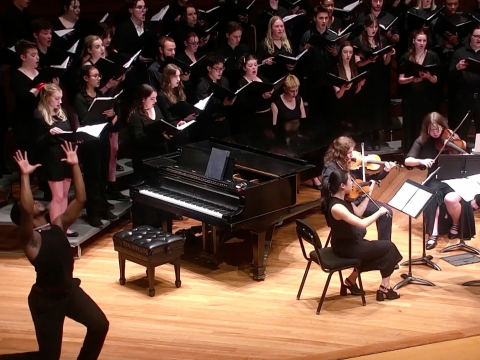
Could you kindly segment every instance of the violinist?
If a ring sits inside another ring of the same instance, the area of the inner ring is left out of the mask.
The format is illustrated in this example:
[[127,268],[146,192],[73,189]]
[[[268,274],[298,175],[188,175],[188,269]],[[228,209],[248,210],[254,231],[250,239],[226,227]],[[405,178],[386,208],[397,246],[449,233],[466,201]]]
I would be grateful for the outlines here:
[[[382,206],[368,216],[365,213],[366,207],[364,202],[358,205],[345,201],[345,197],[352,189],[352,180],[347,171],[336,169],[331,172],[329,186],[322,190],[322,199],[321,208],[326,217],[328,225],[331,227],[332,249],[335,255],[347,258],[361,259],[360,272],[380,270],[382,280],[377,293],[377,301],[383,301],[385,297],[389,300],[397,299],[401,296],[390,287],[390,277],[402,257],[397,248],[391,241],[369,241],[365,239],[366,229],[369,225],[388,214],[390,210]],[[356,283],[358,275],[355,270],[345,280],[345,285],[350,291],[352,295],[362,295]]]
[[[472,208],[473,204],[466,204],[458,194],[453,191],[447,184],[435,179],[430,179],[425,185],[436,190],[436,195],[424,211],[426,228],[426,232],[429,236],[426,247],[429,250],[435,248],[437,244],[438,237],[448,232],[448,238],[453,239],[459,237],[460,229],[460,222],[462,211],[466,211],[464,218],[466,219],[465,224],[462,229],[463,237],[466,238],[473,236],[475,232],[475,228],[470,228],[469,224],[474,224],[473,213]],[[425,117],[422,126],[421,135],[416,139],[405,160],[405,166],[425,166],[428,170],[429,175],[438,167],[438,163],[434,160],[443,144],[441,138],[443,134],[448,133],[448,126],[445,118],[438,113],[432,112]],[[437,140],[437,146],[434,144]],[[451,225],[448,231],[449,223]],[[459,139],[457,135],[455,139]]]
[[[322,173],[322,194],[326,192],[329,188],[329,177],[332,172],[339,169],[349,169],[349,165],[353,157],[353,153],[355,146],[355,142],[350,137],[342,136],[333,141],[326,153],[324,160],[324,167]],[[390,216],[381,216],[376,220],[378,239],[391,241],[392,223],[392,218],[393,212],[388,206],[380,202],[372,203],[368,197],[362,199],[358,198],[354,203],[356,207],[364,209],[360,216],[367,217],[375,213],[378,209],[377,205],[381,207],[385,207],[389,210]],[[371,192],[373,189],[373,183],[386,177],[391,169],[395,166],[395,163],[385,161],[384,168],[380,173],[372,175],[366,174],[366,181],[372,181],[372,185]],[[361,178],[361,168],[360,170],[352,171],[351,174],[355,179]]]

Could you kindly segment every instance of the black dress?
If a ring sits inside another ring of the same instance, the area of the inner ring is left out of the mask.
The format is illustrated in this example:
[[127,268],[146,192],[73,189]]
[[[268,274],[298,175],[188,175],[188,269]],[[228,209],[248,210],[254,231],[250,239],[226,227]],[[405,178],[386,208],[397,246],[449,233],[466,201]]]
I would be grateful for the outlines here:
[[[402,143],[406,153],[420,133],[424,117],[431,112],[440,111],[440,95],[436,84],[431,83],[427,78],[418,83],[411,82],[407,84],[402,85],[402,95],[403,131],[403,136]],[[439,59],[437,54],[431,51],[427,51],[422,65],[431,65],[439,63]],[[399,64],[399,74],[405,74],[405,68],[408,61],[408,52],[401,57]]]
[[[356,86],[352,85],[350,89],[345,91],[342,97],[340,98],[335,97],[335,103],[334,101],[336,112],[335,110],[336,123],[337,127],[341,122],[351,123],[355,129],[359,126],[359,114],[358,110],[359,102],[359,97],[362,90],[357,95],[356,90]],[[339,76],[339,67],[337,66],[332,73],[335,75]]]
[[274,103],[277,107],[278,111],[277,120],[277,126],[283,126],[287,123],[291,121],[300,120],[302,117],[301,111],[301,107],[300,107],[302,99],[300,95],[297,95],[295,99],[295,108],[291,109],[286,106],[281,97],[274,101]]
[[[274,64],[270,65],[265,64],[259,67],[259,72],[266,78],[270,81],[273,82],[288,74],[289,72],[285,65]],[[288,51],[285,47],[278,48],[275,44],[272,53],[269,52],[268,48],[265,43],[264,39],[259,45],[257,52],[258,63],[260,64],[263,60],[280,54],[288,56],[294,56],[293,51]]]
[[36,124],[38,140],[38,146],[42,167],[42,174],[47,181],[62,181],[65,179],[71,179],[72,177],[71,167],[61,159],[65,158],[65,154],[61,147],[62,141],[60,136],[51,135],[49,130],[55,127],[59,128],[64,131],[71,131],[69,120],[63,121],[57,117],[53,118],[57,121],[52,125],[48,125],[40,111],[37,109],[34,113],[34,120]]
[[382,278],[386,278],[393,273],[395,265],[401,261],[402,257],[395,244],[389,241],[369,241],[362,238],[367,233],[364,228],[362,237],[360,231],[354,226],[342,220],[337,220],[331,215],[331,210],[334,205],[340,204],[346,207],[350,213],[354,214],[352,205],[344,200],[334,197],[330,197],[328,204],[327,222],[331,230],[332,247],[333,251],[337,256],[361,260],[360,272],[376,270],[380,270]]
[[[173,125],[176,125],[179,121],[183,120],[170,112],[170,107],[176,103],[171,103],[162,89],[157,94],[157,105],[160,110],[161,114],[164,116],[164,120],[168,122]],[[173,152],[176,148],[189,143],[189,130],[194,131],[197,124],[193,124],[188,128],[183,130],[175,135],[172,142],[168,142],[169,147]]]
[[[424,185],[436,191],[434,198],[424,210],[426,233],[431,235],[433,230],[436,211],[440,205],[440,211],[438,221],[438,234],[443,235],[447,233],[452,225],[452,220],[448,213],[444,204],[444,198],[446,194],[454,191],[450,186],[434,178],[432,178]],[[415,141],[412,147],[405,158],[412,157],[418,159],[434,159],[439,151],[435,148],[434,139],[429,137],[427,141],[423,142],[420,136]],[[462,210],[460,221],[460,229],[459,234],[462,239],[470,239],[474,236],[476,231],[473,211],[470,203],[461,200]],[[438,160],[432,167],[428,169],[428,174],[432,173],[438,166]]]

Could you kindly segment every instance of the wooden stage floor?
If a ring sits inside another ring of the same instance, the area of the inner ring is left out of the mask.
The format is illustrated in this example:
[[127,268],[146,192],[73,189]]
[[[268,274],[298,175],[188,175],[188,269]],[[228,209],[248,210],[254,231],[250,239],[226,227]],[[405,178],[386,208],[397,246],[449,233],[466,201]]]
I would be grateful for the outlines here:
[[[460,286],[463,282],[480,278],[480,265],[452,266],[439,258],[446,255],[438,253],[447,243],[442,238],[438,248],[430,252],[443,270],[439,272],[424,266],[413,267],[414,275],[435,282],[435,287],[408,285],[400,290],[402,297],[397,301],[379,303],[375,301],[375,293],[380,280],[379,272],[363,273],[364,284],[367,294],[367,306],[363,308],[359,297],[339,297],[339,277],[333,278],[321,315],[317,316],[315,311],[327,276],[316,266],[312,266],[300,301],[295,298],[306,265],[295,232],[295,222],[291,221],[276,230],[267,263],[267,279],[263,282],[254,282],[245,270],[249,253],[242,242],[231,242],[224,247],[228,262],[214,268],[203,265],[192,257],[182,261],[182,288],[175,288],[173,266],[165,265],[156,269],[156,297],[150,298],[147,294],[148,283],[143,267],[127,262],[127,284],[120,287],[117,255],[111,240],[113,233],[131,224],[124,222],[85,247],[82,259],[75,263],[75,276],[82,279],[82,287],[101,307],[110,321],[110,329],[100,359],[340,359],[472,336],[480,334],[480,288]],[[34,330],[27,303],[27,296],[35,277],[34,269],[24,257],[0,255],[0,354],[37,350]],[[68,319],[65,321],[62,359],[76,358],[85,334],[84,327]],[[375,196],[380,199],[389,199],[407,177],[419,180],[425,177],[425,173],[403,170],[388,176]],[[408,235],[405,218],[395,212],[393,239],[406,260],[408,256]],[[303,217],[316,228],[324,242],[328,233],[323,216],[314,211]],[[421,254],[420,220],[415,223],[413,257]],[[318,192],[303,184],[300,195],[305,199],[316,199]],[[405,268],[393,273],[392,280],[397,284]],[[175,224],[177,228],[195,224],[191,219]],[[370,226],[367,237],[374,240],[377,230]],[[480,242],[474,239],[470,244],[480,249]]]

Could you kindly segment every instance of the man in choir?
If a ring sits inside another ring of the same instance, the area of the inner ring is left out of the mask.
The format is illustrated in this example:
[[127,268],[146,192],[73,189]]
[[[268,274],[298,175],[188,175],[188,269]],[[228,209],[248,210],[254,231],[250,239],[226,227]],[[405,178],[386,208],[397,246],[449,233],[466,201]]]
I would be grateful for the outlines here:
[[241,66],[240,59],[247,55],[249,51],[248,47],[244,44],[240,43],[242,36],[242,26],[236,22],[229,22],[227,26],[226,33],[227,43],[218,49],[218,53],[225,59],[225,73],[224,75],[232,86],[238,82],[241,76],[240,71]]
[[[449,69],[449,89],[453,95],[449,108],[449,121],[451,128],[455,128],[470,110],[475,123],[476,132],[480,131],[480,74],[469,68],[470,66],[467,61],[467,58],[472,58],[480,62],[480,24],[476,24],[471,31],[470,36],[469,43],[455,51],[452,57]],[[470,125],[470,119],[465,121],[457,132],[461,139],[466,139]]]
[[176,45],[174,41],[171,37],[163,36],[159,39],[158,57],[156,61],[148,67],[147,71],[148,73],[148,82],[158,93],[161,89],[162,78],[162,74],[159,70],[161,69],[166,57],[170,57],[174,58],[176,51]]
[[27,8],[30,4],[30,0],[14,0],[12,4],[8,7],[4,16],[1,20],[1,28],[5,42],[8,47],[14,46],[20,39],[28,39],[30,36],[30,25],[33,19]]
[[[308,103],[309,109],[309,119],[328,118],[331,114],[331,104],[333,100],[333,93],[332,86],[327,81],[327,73],[331,71],[336,64],[338,52],[337,48],[333,46],[322,47],[312,46],[309,42],[313,36],[318,36],[325,37],[327,34],[327,26],[329,18],[328,10],[321,6],[317,6],[314,10],[314,22],[309,30],[304,33],[300,43],[299,54],[306,49],[310,49],[305,55],[307,65],[303,67],[306,78],[305,85],[305,98]],[[329,123],[325,120],[325,124]]]
[[[367,10],[363,13],[358,14],[357,18],[355,22],[355,33],[357,36],[361,33],[364,23],[365,17],[370,14],[373,14],[378,20],[380,24],[386,27],[390,25],[395,19],[395,16],[384,10],[384,0],[370,0],[367,4]],[[387,39],[389,43],[396,43],[400,40],[398,28],[396,23],[392,24],[388,31],[382,31],[383,34]]]
[[40,60],[39,65],[39,69],[49,65],[59,65],[57,64],[50,64],[46,57],[48,51],[51,45],[52,41],[52,26],[50,22],[40,19],[41,20],[36,20],[31,23],[31,27],[33,35],[34,40],[39,52],[38,52]]

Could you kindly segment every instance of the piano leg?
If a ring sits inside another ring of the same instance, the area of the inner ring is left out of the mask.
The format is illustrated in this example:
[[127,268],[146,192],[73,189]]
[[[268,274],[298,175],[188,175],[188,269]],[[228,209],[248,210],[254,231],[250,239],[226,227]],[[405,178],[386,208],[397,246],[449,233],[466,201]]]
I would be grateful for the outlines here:
[[172,216],[166,213],[163,213],[162,216],[162,230],[167,232],[172,233],[172,229],[173,225],[172,224],[173,222],[171,217],[168,216]]
[[202,242],[203,248],[200,257],[201,260],[206,262],[216,264],[214,265],[219,265],[222,261],[218,252],[219,248],[219,237],[218,230],[216,226],[211,226],[205,223],[202,223]]
[[265,272],[266,264],[266,244],[270,243],[273,235],[274,225],[270,225],[265,231],[258,232],[252,231],[251,233],[251,237],[253,252],[253,256],[254,262],[252,271],[253,273],[253,279],[259,281],[264,280],[266,276]]

